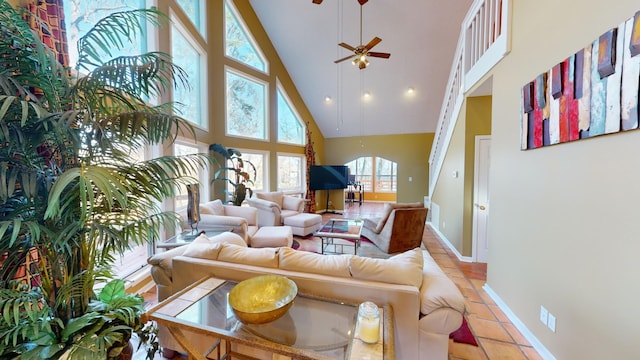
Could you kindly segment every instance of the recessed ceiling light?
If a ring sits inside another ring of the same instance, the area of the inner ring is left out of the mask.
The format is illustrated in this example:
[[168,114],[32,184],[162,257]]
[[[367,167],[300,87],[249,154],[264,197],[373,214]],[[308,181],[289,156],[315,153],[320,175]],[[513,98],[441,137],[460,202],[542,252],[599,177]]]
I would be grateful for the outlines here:
[[332,98],[330,96],[326,96],[324,99],[324,101],[328,103],[331,102]]
[[410,87],[407,89],[407,93],[409,94],[413,94],[415,91],[416,90],[412,87]]
[[372,95],[371,94],[369,91],[365,91],[363,96],[366,98],[368,98]]

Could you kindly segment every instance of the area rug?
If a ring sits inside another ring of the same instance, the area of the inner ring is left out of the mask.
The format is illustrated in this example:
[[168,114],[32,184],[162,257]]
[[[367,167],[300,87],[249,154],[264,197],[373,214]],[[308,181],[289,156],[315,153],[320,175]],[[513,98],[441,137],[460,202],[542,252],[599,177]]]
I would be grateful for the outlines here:
[[[321,248],[321,239],[312,235],[304,237],[294,236],[294,241],[293,248],[302,251],[307,251],[317,253],[322,253]],[[358,249],[357,254],[360,256],[375,258],[388,258],[390,255],[382,251],[368,239],[361,237],[360,245]],[[325,250],[325,254],[337,254],[335,253],[353,254],[353,242],[346,240],[338,239],[334,239],[334,245],[329,245]]]
[[449,336],[454,342],[467,344],[471,345],[478,346],[478,344],[474,336],[469,327],[465,317],[463,317],[463,322],[459,329],[451,333]]

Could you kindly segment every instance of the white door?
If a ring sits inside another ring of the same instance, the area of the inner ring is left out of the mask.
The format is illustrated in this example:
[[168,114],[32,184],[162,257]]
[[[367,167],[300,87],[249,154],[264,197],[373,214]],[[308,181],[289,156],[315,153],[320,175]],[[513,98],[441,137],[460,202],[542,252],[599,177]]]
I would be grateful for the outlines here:
[[491,136],[476,136],[475,143],[474,189],[473,233],[473,251],[476,262],[487,263],[489,247],[488,231],[489,211],[489,177]]

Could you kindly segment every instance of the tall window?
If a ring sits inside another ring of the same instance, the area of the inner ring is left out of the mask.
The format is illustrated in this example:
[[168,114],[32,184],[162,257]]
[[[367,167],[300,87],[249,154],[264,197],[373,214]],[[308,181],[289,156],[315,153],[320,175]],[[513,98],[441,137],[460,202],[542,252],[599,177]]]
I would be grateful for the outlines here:
[[397,192],[397,163],[391,161],[383,158],[378,157],[376,160],[375,185],[375,192]]
[[206,28],[205,27],[206,22],[204,19],[204,0],[177,0],[177,2],[187,16],[202,35],[204,36]]
[[302,155],[286,154],[280,154],[277,156],[278,182],[278,191],[281,191],[293,193],[300,193],[304,192],[304,158]]
[[363,189],[367,192],[377,192],[381,193],[390,192],[397,193],[397,163],[380,157],[361,157],[345,164],[349,167],[350,175],[355,175],[355,181],[359,182],[363,185]]
[[[254,166],[256,170],[256,175],[253,185],[248,185],[254,192],[259,191],[264,191],[268,190],[268,170],[269,166],[268,161],[268,152],[263,152],[252,150],[238,149],[242,154],[242,159],[251,162]],[[232,193],[234,189],[230,184],[227,184],[227,192]],[[253,177],[252,168],[250,171],[250,167],[245,166],[247,172],[249,172]],[[229,163],[228,166],[232,166]]]
[[267,124],[267,84],[258,80],[231,70],[227,67],[226,74],[226,129],[227,135],[264,140],[268,139]]
[[277,112],[278,142],[295,144],[298,145],[304,145],[305,141],[305,128],[286,94],[278,82],[277,91]]
[[[146,0],[64,0],[63,3],[65,15],[70,65],[74,69],[78,59],[77,40],[83,36],[102,18],[116,12],[137,9],[146,8]],[[147,46],[146,37],[141,38],[133,38],[128,49],[121,51],[115,51],[109,56],[105,56],[105,58],[114,58],[118,56],[143,53],[147,51]],[[142,27],[145,28],[147,24],[142,23]]]
[[171,50],[174,63],[186,71],[190,87],[179,87],[174,90],[173,99],[179,104],[178,109],[180,115],[194,124],[206,129],[208,128],[208,123],[203,115],[205,112],[203,109],[205,104],[204,97],[206,85],[206,61],[203,49],[196,45],[192,37],[188,36],[186,31],[176,18],[173,18],[173,23],[171,29]]
[[355,181],[360,183],[363,187],[363,189],[367,192],[373,191],[373,168],[372,157],[361,157],[345,164],[349,167],[349,174],[355,176]]
[[246,25],[241,20],[234,8],[225,0],[225,55],[237,61],[266,73],[268,69],[266,59],[259,50],[259,48],[256,44],[255,40],[251,37],[250,32],[246,30]]
[[[207,152],[207,146],[204,144],[195,144],[191,142],[176,142],[174,145],[174,156],[180,156]],[[188,175],[200,183],[200,196],[202,202],[209,198],[209,177],[205,169]],[[186,208],[188,199],[186,187],[185,186],[176,188],[177,195],[174,199],[174,206],[176,211]]]

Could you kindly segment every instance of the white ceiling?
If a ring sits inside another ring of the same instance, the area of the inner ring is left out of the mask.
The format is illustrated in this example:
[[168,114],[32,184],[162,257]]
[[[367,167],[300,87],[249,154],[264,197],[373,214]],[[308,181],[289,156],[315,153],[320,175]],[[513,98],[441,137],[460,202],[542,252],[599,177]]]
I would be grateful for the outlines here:
[[[394,134],[434,132],[442,104],[444,93],[460,31],[460,25],[473,0],[371,0],[363,6],[363,44],[367,43],[376,35],[383,40],[371,51],[392,53],[390,59],[370,58],[370,67],[360,70],[347,61],[334,65],[334,60],[347,56],[351,52],[336,45],[342,41],[355,47],[359,44],[360,6],[357,0],[326,0],[320,5],[313,4],[311,0],[249,0],[252,5],[301,95],[325,138]],[[411,87],[416,91],[411,95],[406,92]],[[362,98],[365,92],[372,94],[369,98]],[[332,97],[330,102],[324,101],[327,96]]]

